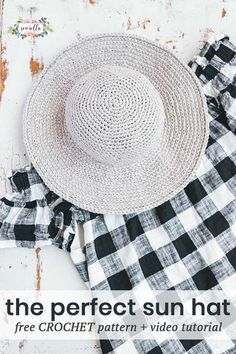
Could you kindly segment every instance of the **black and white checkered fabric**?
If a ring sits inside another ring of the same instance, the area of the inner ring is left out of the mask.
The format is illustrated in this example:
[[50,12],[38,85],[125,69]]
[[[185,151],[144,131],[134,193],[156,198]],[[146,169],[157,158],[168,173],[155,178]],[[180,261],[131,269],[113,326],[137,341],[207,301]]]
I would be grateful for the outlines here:
[[82,212],[80,209],[65,201],[47,188],[33,166],[28,166],[13,171],[9,179],[13,193],[5,196],[0,202],[0,247],[35,247],[53,244],[70,252],[70,248],[75,232],[75,222],[83,221]]
[[[2,199],[0,206],[0,246],[26,246],[30,247],[51,243],[69,251],[74,262],[83,279],[92,290],[115,290],[134,289],[148,292],[163,289],[203,290],[212,289],[221,289],[226,292],[236,287],[236,138],[234,134],[236,126],[236,48],[227,37],[218,37],[207,42],[202,51],[190,64],[200,81],[207,99],[209,114],[210,135],[206,151],[195,177],[187,187],[170,200],[155,208],[138,214],[120,215],[99,215],[78,208],[63,200],[47,189],[35,170],[31,167],[16,171],[10,179],[14,189],[13,194]],[[158,343],[154,340],[129,340],[125,342],[114,340],[102,340],[101,344],[103,353],[193,354],[205,354],[236,353],[236,342],[231,340],[216,341],[212,338],[202,340],[168,340]]]

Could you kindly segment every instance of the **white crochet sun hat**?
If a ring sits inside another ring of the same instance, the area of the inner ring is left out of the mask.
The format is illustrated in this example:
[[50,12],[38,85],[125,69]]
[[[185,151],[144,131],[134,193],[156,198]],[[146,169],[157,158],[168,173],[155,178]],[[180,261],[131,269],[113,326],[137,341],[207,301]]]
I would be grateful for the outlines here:
[[33,87],[24,109],[24,139],[29,158],[47,186],[61,197],[82,208],[97,213],[119,213],[124,214],[141,211],[157,206],[166,201],[187,185],[193,177],[206,146],[208,136],[207,113],[205,99],[197,79],[188,67],[168,49],[156,43],[137,36],[124,34],[103,34],[82,38],[58,55],[55,59],[43,72]]

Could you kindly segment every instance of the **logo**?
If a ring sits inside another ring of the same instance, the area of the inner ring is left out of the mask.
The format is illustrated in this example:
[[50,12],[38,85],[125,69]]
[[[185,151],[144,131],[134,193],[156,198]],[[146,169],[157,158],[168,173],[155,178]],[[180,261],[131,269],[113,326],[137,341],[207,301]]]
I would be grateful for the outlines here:
[[42,17],[39,19],[24,19],[23,17],[19,17],[17,22],[12,26],[9,26],[8,30],[8,34],[9,33],[23,39],[27,37],[35,38],[38,37],[42,37],[47,36],[49,32],[53,32],[53,29],[50,24],[46,17]]

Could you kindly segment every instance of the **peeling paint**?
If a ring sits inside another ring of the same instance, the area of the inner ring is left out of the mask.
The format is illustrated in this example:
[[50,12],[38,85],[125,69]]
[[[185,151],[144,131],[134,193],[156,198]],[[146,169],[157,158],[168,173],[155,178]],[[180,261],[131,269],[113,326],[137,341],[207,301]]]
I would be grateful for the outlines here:
[[169,43],[174,51],[176,48],[176,40],[173,40],[171,39],[164,42],[169,45]]
[[226,16],[227,12],[223,6],[221,13],[221,17],[224,18]]
[[225,6],[226,0],[222,0],[222,7],[221,14],[221,18],[224,18],[226,16],[227,12],[225,8]]
[[1,37],[2,35],[2,25],[3,13],[5,0],[1,0]]
[[1,3],[0,17],[1,21],[0,22],[1,26],[0,31],[0,101],[1,101],[3,90],[4,92],[5,86],[5,82],[7,78],[8,74],[8,63],[6,59],[3,59],[3,55],[6,49],[7,48],[3,47],[2,38],[2,23],[4,7],[4,0],[2,0]]
[[32,17],[33,13],[37,12],[38,10],[39,9],[35,6],[31,6],[29,10],[30,10],[30,17]]
[[5,82],[7,78],[8,74],[8,65],[7,60],[3,59],[2,56],[3,53],[5,49],[1,48],[0,66],[0,77],[1,75],[0,84],[0,101],[2,96],[2,95],[5,88]]
[[138,27],[142,27],[144,30],[148,27],[147,26],[151,21],[149,19],[145,19],[140,23],[138,20]]
[[44,67],[44,64],[36,59],[33,58],[33,55],[30,60],[30,70],[32,74],[33,75],[34,75],[42,71]]
[[40,290],[41,286],[41,264],[40,257],[39,252],[40,254],[41,248],[39,247],[35,249],[36,257],[37,264],[36,265],[36,290]]
[[18,345],[19,350],[21,351],[22,348],[23,350],[26,340],[24,339],[25,340],[21,340]]
[[127,30],[131,30],[132,28],[131,20],[129,16],[127,23]]
[[141,28],[145,30],[146,29],[148,24],[150,24],[150,19],[145,18],[145,19],[137,21],[137,24],[132,24],[130,16],[127,21],[127,30],[131,30]]

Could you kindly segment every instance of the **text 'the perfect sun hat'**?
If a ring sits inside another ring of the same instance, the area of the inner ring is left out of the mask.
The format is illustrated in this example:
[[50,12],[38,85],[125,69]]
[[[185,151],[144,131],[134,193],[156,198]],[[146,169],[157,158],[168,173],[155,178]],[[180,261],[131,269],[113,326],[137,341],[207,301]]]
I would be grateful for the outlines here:
[[138,36],[123,34],[102,34],[82,38],[59,54],[43,72],[34,84],[24,109],[24,140],[30,160],[48,187],[60,196],[79,207],[97,213],[119,213],[124,214],[141,211],[157,206],[166,201],[187,185],[193,177],[205,149],[208,138],[207,107],[200,85],[191,70],[174,54],[163,46]]

